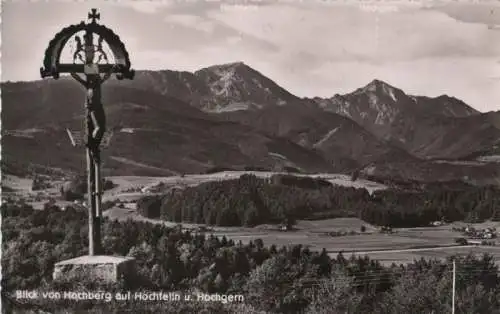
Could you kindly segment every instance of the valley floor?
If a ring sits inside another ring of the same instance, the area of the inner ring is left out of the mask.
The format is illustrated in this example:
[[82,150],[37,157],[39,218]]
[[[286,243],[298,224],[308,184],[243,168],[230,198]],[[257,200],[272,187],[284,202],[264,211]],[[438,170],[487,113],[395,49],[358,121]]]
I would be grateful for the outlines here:
[[[261,239],[267,245],[274,244],[278,246],[296,244],[301,244],[313,250],[320,250],[324,248],[334,258],[341,251],[346,258],[352,255],[366,255],[387,265],[394,263],[408,263],[420,258],[433,259],[444,259],[448,256],[456,254],[467,254],[471,252],[476,255],[488,253],[494,256],[500,266],[500,246],[457,246],[455,240],[460,234],[452,231],[452,227],[458,227],[466,224],[458,223],[436,227],[393,229],[394,233],[390,234],[382,234],[375,228],[356,218],[338,218],[314,221],[297,221],[296,230],[286,232],[277,230],[276,226],[257,226],[253,228],[235,227],[210,227],[210,231],[205,233],[240,241],[246,243],[252,240]],[[114,219],[122,220],[131,219],[163,224],[171,227],[178,225],[178,223],[150,219],[142,217],[132,210],[118,208],[114,208],[105,212],[105,216]],[[362,225],[366,226],[366,231],[361,234],[341,236],[329,236],[328,232],[351,231],[359,232]],[[195,230],[202,225],[182,223],[182,228]],[[500,223],[490,223],[486,226],[500,228]],[[472,224],[477,228],[484,228],[484,224]],[[496,245],[500,245],[499,240]]]
[[[293,230],[284,232],[271,225],[263,225],[252,228],[238,227],[210,227],[209,233],[220,237],[225,236],[236,241],[246,242],[260,238],[267,245],[280,245],[301,244],[315,250],[325,248],[332,257],[343,251],[345,258],[353,254],[366,255],[385,264],[410,262],[416,259],[429,258],[443,259],[452,254],[466,254],[470,252],[477,254],[490,253],[500,264],[500,247],[472,246],[456,246],[455,239],[462,236],[457,232],[452,231],[452,227],[467,226],[459,222],[448,225],[433,227],[394,229],[392,234],[381,234],[378,228],[355,218],[339,218],[313,221],[299,221]],[[115,188],[105,192],[103,201],[119,199],[123,202],[133,202],[161,182],[167,186],[190,186],[210,181],[238,178],[244,172],[224,172],[210,175],[193,175],[166,177],[108,177],[116,184]],[[3,197],[24,197],[36,207],[41,208],[48,197],[57,197],[58,182],[52,188],[34,193],[30,191],[31,180],[5,176],[2,185],[11,188],[12,192],[3,193]],[[175,226],[179,223],[148,219],[140,216],[133,207],[127,206],[123,208],[114,207],[104,212],[106,218],[122,220],[131,219],[163,224],[169,226]],[[386,188],[374,182],[364,181],[351,182],[347,176],[330,174],[317,175],[336,184],[348,185],[353,183],[371,190]],[[473,225],[477,228],[495,227],[500,230],[500,221]],[[195,230],[203,225],[182,223],[182,228]],[[332,236],[331,232],[341,232],[355,232],[355,235]],[[269,177],[273,173],[255,173],[262,177]],[[65,206],[70,202],[55,201],[58,205]],[[361,232],[361,226],[365,226],[366,230]]]

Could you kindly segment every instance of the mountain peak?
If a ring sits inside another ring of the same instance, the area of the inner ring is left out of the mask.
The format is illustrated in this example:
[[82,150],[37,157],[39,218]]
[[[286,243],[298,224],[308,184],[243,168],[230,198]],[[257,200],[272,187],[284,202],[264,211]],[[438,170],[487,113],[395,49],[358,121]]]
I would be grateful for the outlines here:
[[387,83],[378,79],[374,79],[363,88],[363,89],[368,90],[383,88],[387,89],[388,88],[394,89],[396,88]]
[[238,61],[234,62],[221,64],[218,64],[206,67],[200,70],[204,70],[223,69],[231,69],[246,68],[250,68],[250,66],[249,66],[242,61]]
[[365,86],[355,91],[354,94],[373,94],[379,97],[384,95],[390,97],[393,101],[397,101],[399,97],[404,96],[404,92],[397,88],[385,82],[378,79],[374,79],[369,83]]
[[376,85],[385,84],[389,85],[388,84],[378,79],[374,79],[367,85]]
[[209,95],[205,96],[203,108],[209,111],[215,111],[219,112],[231,110],[239,110],[260,108],[270,104],[283,105],[296,100],[298,98],[284,89],[258,71],[241,61],[216,65],[200,69],[193,74],[209,88]]
[[232,66],[248,66],[242,61],[235,61],[237,62],[228,63],[225,65]]
[[448,100],[461,101],[461,100],[453,96],[450,96],[446,94],[443,94],[437,97],[436,98],[436,99],[443,100]]

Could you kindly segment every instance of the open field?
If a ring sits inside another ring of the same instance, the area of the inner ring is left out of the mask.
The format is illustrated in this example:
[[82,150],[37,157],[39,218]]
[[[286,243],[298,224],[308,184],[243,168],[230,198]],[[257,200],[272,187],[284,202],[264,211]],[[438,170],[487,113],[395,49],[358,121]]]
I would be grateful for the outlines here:
[[[42,209],[44,204],[50,199],[55,199],[57,205],[63,207],[69,203],[69,202],[56,199],[60,197],[59,187],[64,183],[60,181],[50,181],[51,187],[46,189],[34,191],[31,190],[33,180],[29,178],[22,178],[10,175],[2,175],[2,201],[6,198],[15,200],[18,199],[23,199],[30,204],[36,209]],[[7,191],[3,191],[6,186]]]
[[[107,178],[120,186],[108,192],[119,194],[120,191],[132,188],[145,188],[152,187],[163,181],[166,187],[173,186],[194,186],[205,182],[236,179],[245,174],[253,174],[260,178],[268,178],[275,174],[284,174],[277,172],[265,172],[243,171],[226,171],[212,174],[204,174],[166,177],[126,177],[120,176]],[[310,175],[292,174],[296,176],[307,176],[315,178],[321,178],[330,182],[335,185],[348,186],[356,188],[366,188],[370,193],[376,190],[386,189],[386,186],[376,182],[360,179],[353,182],[349,176],[340,174],[328,174],[314,174]]]
[[[294,244],[301,244],[315,250],[325,248],[333,258],[341,251],[346,257],[352,254],[367,255],[371,258],[376,259],[384,264],[401,263],[408,263],[421,257],[443,259],[452,254],[466,254],[470,252],[480,255],[487,252],[493,255],[500,262],[500,247],[470,246],[456,246],[454,239],[462,235],[451,230],[452,227],[467,224],[459,223],[436,227],[394,229],[395,233],[391,234],[385,234],[379,233],[377,228],[355,218],[338,218],[315,221],[297,221],[296,230],[285,232],[279,231],[273,226],[267,225],[257,226],[253,228],[233,227],[213,227],[213,231],[207,232],[220,237],[225,236],[231,239],[245,243],[260,238],[268,245],[274,244],[278,246]],[[133,219],[172,226],[179,225],[176,223],[149,219],[141,217],[136,213],[127,209],[113,208],[103,214],[112,219]],[[333,237],[324,233],[335,231],[354,231],[359,232],[362,225],[367,228],[364,234]],[[488,222],[480,224],[471,224],[477,228],[496,227],[500,226],[500,222]],[[194,229],[202,225],[182,223],[184,229]]]
[[[450,246],[455,245],[454,239],[460,235],[451,231],[451,226],[445,226],[433,228],[429,228],[425,231],[418,228],[415,230],[408,229],[401,232],[396,228],[394,234],[385,234],[379,233],[377,229],[369,225],[358,219],[352,218],[343,218],[341,219],[330,219],[318,221],[300,221],[297,225],[297,230],[286,232],[271,230],[264,232],[257,227],[257,230],[248,235],[248,231],[227,233],[231,238],[245,242],[253,239],[260,238],[266,243],[279,245],[298,244],[302,244],[318,250],[324,248],[329,252],[339,252],[368,251],[398,249],[406,249],[441,246]],[[333,231],[354,231],[361,234],[333,237],[325,233]],[[360,232],[361,225],[365,225],[367,229],[364,234]]]
[[495,257],[496,264],[500,266],[500,247],[472,246],[468,246],[466,247],[455,247],[412,251],[410,250],[406,252],[368,252],[367,254],[370,258],[375,259],[386,265],[390,265],[394,263],[398,264],[403,263],[408,263],[422,258],[443,260],[448,256],[456,254],[465,255],[472,253],[477,256],[481,256],[482,254],[487,253]]
[[2,178],[2,187],[7,187],[15,191],[20,192],[27,192],[31,191],[32,179],[16,177],[17,176],[7,175],[3,175]]
[[[236,179],[245,174],[253,174],[261,178],[268,178],[275,174],[281,174],[277,172],[232,171],[229,171],[210,174],[203,174],[179,176],[161,177],[131,176],[111,176],[106,178],[117,184],[114,188],[104,192],[102,200],[105,201],[119,199],[122,201],[133,202],[146,194],[140,191],[151,189],[161,183],[165,184],[163,189],[169,189],[173,187],[180,187],[195,186],[207,182]],[[43,191],[31,191],[32,179],[26,178],[22,178],[11,175],[4,175],[2,179],[2,185],[14,190],[3,195],[15,198],[27,198],[29,203],[39,210],[43,207],[43,201],[34,201],[28,200],[40,195],[48,199],[50,197],[57,198],[59,195],[59,188],[64,182],[60,181],[52,182],[53,187]],[[365,188],[370,193],[376,190],[388,188],[381,184],[371,181],[360,179],[354,182],[351,181],[349,176],[340,174],[319,174],[309,175],[293,174],[299,176],[321,177],[335,185],[350,186],[357,188]],[[67,204],[56,199],[57,205],[64,206]]]

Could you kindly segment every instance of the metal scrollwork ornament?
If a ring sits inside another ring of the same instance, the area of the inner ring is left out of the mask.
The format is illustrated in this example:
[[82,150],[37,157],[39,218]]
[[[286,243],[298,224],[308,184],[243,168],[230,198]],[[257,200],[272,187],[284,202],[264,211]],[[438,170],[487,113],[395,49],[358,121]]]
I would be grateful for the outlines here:
[[[50,42],[46,50],[43,65],[40,69],[41,78],[52,77],[57,80],[62,73],[85,73],[84,63],[86,63],[84,56],[87,52],[86,50],[90,45],[86,41],[85,37],[94,38],[94,36],[98,36],[97,45],[92,44],[93,54],[98,57],[93,63],[98,64],[99,73],[104,73],[111,70],[116,74],[118,79],[133,79],[135,71],[131,69],[131,64],[129,59],[129,55],[123,43],[117,35],[110,29],[96,22],[101,16],[94,8],[88,16],[91,21],[88,23],[82,22],[78,24],[69,26],[60,31]],[[61,54],[69,40],[75,36],[76,48],[73,54],[73,63],[60,63]],[[103,49],[103,42],[109,46],[114,60],[113,64],[109,63],[110,57]],[[81,31],[86,32],[83,39],[75,35]],[[107,64],[100,64],[101,60]]]

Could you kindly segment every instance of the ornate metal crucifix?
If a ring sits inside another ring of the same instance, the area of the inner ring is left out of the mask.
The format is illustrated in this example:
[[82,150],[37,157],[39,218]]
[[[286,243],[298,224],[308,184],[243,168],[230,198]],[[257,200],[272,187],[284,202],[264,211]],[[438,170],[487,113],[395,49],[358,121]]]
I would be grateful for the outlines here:
[[[44,66],[40,70],[42,78],[50,76],[58,80],[60,73],[70,73],[72,77],[82,84],[86,91],[85,103],[86,117],[86,133],[85,140],[87,163],[88,187],[89,229],[89,255],[98,255],[102,253],[100,228],[102,216],[101,202],[102,190],[100,147],[106,128],[106,119],[101,97],[101,86],[114,72],[118,79],[133,79],[134,71],[130,69],[130,63],[127,51],[117,35],[103,25],[99,25],[96,21],[101,18],[96,9],[92,9],[88,16],[91,21],[87,25],[83,22],[65,28],[54,37],[45,53]],[[70,39],[79,32],[84,32],[83,43],[80,37],[75,36],[76,50],[73,54],[73,63],[67,64],[60,64],[61,52]],[[107,43],[114,57],[114,64],[109,64],[107,55],[103,49],[103,42]],[[98,37],[97,45],[94,44],[94,37]],[[99,63],[103,58],[107,64]]]

